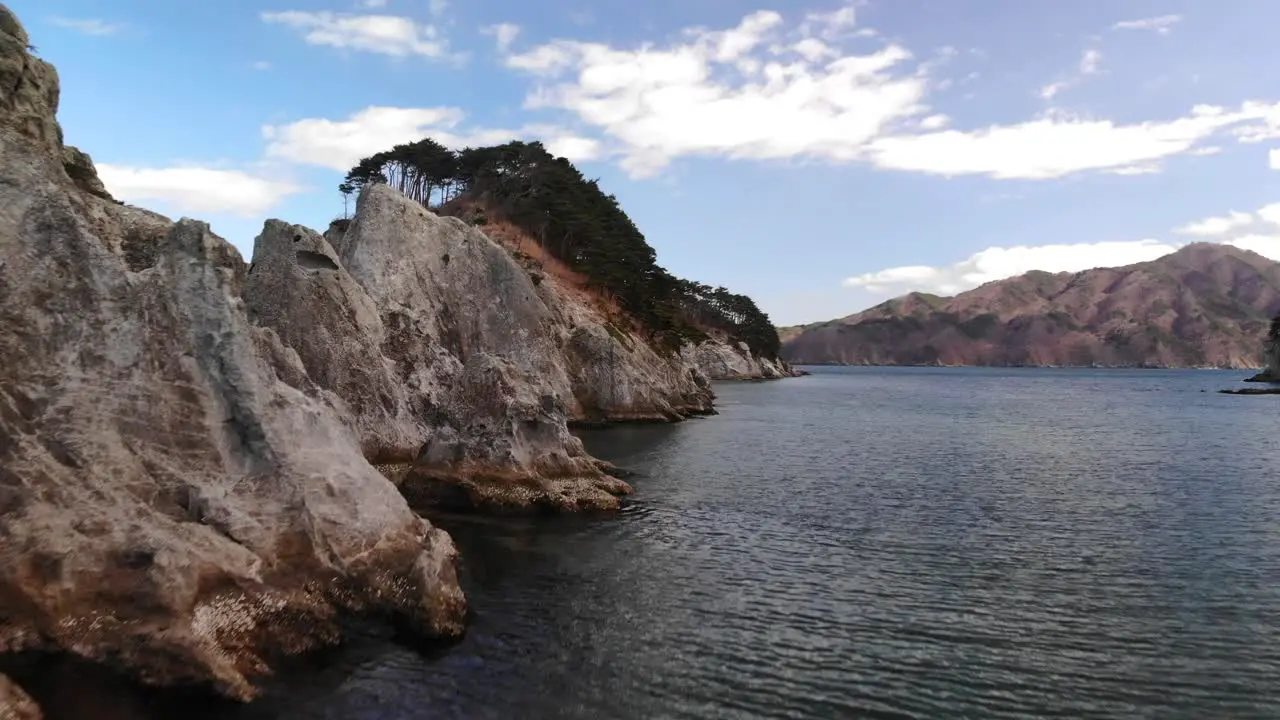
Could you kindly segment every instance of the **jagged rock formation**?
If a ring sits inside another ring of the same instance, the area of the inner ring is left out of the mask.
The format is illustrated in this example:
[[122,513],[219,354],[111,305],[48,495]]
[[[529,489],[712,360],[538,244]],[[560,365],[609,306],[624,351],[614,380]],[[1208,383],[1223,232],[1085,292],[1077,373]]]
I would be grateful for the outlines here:
[[334,640],[341,611],[382,612],[423,633],[446,636],[461,633],[465,604],[455,574],[456,552],[448,536],[414,515],[394,487],[366,461],[337,398],[316,388],[296,354],[272,331],[251,325],[241,298],[246,269],[236,250],[197,221],[170,221],[102,198],[87,159],[71,177],[55,116],[59,88],[53,67],[29,54],[26,35],[8,9],[0,5],[0,359],[0,652],[59,651],[111,665],[151,684],[198,684],[242,700],[256,693],[250,679],[264,670],[263,651],[295,652]]
[[24,691],[5,676],[0,673],[0,720],[42,720],[43,715],[39,707]]
[[354,220],[344,229],[334,226],[327,239],[307,229],[270,220],[257,240],[245,297],[257,322],[274,329],[297,354],[311,381],[344,400],[349,425],[358,432],[366,457],[387,468],[410,499],[425,504],[499,511],[531,509],[617,509],[619,496],[631,491],[625,483],[607,475],[567,428],[569,383],[562,352],[553,344],[552,316],[530,279],[506,251],[457,218],[441,218],[386,186],[374,186],[361,193]]
[[554,277],[539,274],[534,269],[539,295],[552,313],[553,342],[564,354],[567,376],[568,414],[571,421],[583,425],[599,425],[624,422],[672,422],[693,416],[712,414],[714,397],[709,378],[677,354],[657,352],[638,332],[616,322],[588,298],[576,294]]
[[358,434],[364,455],[384,470],[414,503],[491,511],[614,509],[630,488],[585,452],[568,425],[639,421],[672,421],[712,412],[713,394],[704,364],[717,379],[786,376],[790,368],[750,358],[750,351],[715,341],[682,354],[658,352],[635,331],[618,327],[602,310],[462,220],[439,216],[386,185],[374,184],[361,193],[353,220],[333,224],[324,237],[302,226],[269,220],[257,240],[244,294],[253,320],[276,331],[285,346],[298,353],[305,378],[340,398],[347,424]]
[[991,283],[948,299],[916,292],[843,319],[800,328],[782,329],[784,359],[800,364],[1123,366],[1258,368],[1264,363],[1257,339],[1266,334],[1269,321],[1280,311],[1280,264],[1251,252],[1226,245],[1195,243],[1153,261],[1123,267],[1054,274],[1037,271]]
[[683,349],[682,356],[697,367],[701,373],[713,380],[766,380],[793,377],[799,374],[784,361],[758,357],[754,355],[745,343],[732,344],[724,340],[713,339],[687,346]]

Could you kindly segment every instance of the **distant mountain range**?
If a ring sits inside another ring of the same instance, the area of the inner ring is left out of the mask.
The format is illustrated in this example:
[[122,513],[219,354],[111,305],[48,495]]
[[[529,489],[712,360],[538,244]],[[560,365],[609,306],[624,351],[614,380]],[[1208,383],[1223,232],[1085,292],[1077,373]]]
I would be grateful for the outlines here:
[[1280,264],[1249,251],[1221,244],[1194,243],[1156,260],[1117,268],[1102,268],[1074,273],[1031,272],[985,285],[949,298],[921,293],[911,293],[845,318],[803,326],[779,328],[784,360],[797,364],[1037,366],[1200,367],[1251,368],[1263,366],[1263,343],[1272,317],[1280,311]]

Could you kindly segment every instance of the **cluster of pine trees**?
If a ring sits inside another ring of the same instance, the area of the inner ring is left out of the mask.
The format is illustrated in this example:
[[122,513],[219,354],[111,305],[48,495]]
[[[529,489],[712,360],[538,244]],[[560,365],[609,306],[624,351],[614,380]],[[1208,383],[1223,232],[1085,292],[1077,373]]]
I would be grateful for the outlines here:
[[352,168],[339,188],[346,197],[373,183],[386,183],[426,206],[437,207],[464,196],[525,231],[553,256],[587,278],[592,287],[614,298],[649,331],[654,342],[672,349],[684,341],[704,339],[706,329],[716,329],[749,346],[759,356],[777,359],[781,344],[771,322],[749,297],[677,278],[656,263],[656,254],[613,196],[602,191],[596,179],[587,180],[566,158],[552,156],[540,142],[511,142],[502,145],[451,151],[433,140],[425,139],[367,157]]

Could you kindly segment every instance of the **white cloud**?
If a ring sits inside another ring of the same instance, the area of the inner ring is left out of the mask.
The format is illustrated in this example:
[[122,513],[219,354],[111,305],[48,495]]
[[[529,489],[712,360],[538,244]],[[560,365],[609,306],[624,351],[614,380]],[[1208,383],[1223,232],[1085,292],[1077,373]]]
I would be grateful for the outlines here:
[[435,17],[438,17],[444,14],[448,6],[448,0],[429,0],[428,7],[430,14]]
[[508,66],[556,82],[538,87],[526,101],[526,107],[565,109],[620,142],[624,167],[637,177],[655,173],[677,156],[714,155],[736,158],[771,159],[805,156],[848,161],[857,158],[863,147],[894,122],[922,113],[927,78],[904,66],[913,55],[900,45],[888,44],[867,53],[853,54],[834,44],[853,34],[856,17],[851,7],[830,13],[810,15],[796,27],[787,28],[780,14],[764,10],[746,16],[736,27],[718,31],[695,28],[684,31],[679,42],[665,46],[645,45],[632,49],[617,49],[603,44],[558,40],[506,58]]
[[1176,24],[1182,20],[1180,15],[1173,14],[1134,20],[1116,22],[1112,27],[1113,30],[1150,30],[1162,34],[1168,34]]
[[994,281],[1036,270],[1051,272],[1076,272],[1098,267],[1113,267],[1151,260],[1174,251],[1178,246],[1151,239],[1131,242],[1109,242],[1032,246],[990,247],[950,266],[910,266],[898,267],[848,278],[844,282],[845,287],[860,288],[872,293],[895,295],[910,291],[922,291],[951,295]]
[[151,168],[97,164],[98,174],[108,191],[121,200],[132,202],[161,202],[180,212],[203,213],[224,213],[248,216],[259,216],[286,197],[304,191],[301,187],[290,182],[265,178],[238,171],[191,167]]
[[252,64],[253,69],[263,71],[270,69],[272,66],[269,61],[257,61]]
[[1269,168],[1275,170],[1280,170],[1280,149],[1269,149]]
[[384,7],[388,4],[388,0],[360,0],[359,5],[360,7],[370,9],[375,9]]
[[1256,143],[1280,138],[1280,104],[1270,106],[1259,103],[1250,103],[1246,105],[1259,111],[1258,123],[1236,129],[1233,133],[1241,143]]
[[1158,163],[1142,163],[1133,165],[1123,166],[1102,171],[1111,174],[1123,176],[1129,176],[1155,174],[1160,172],[1162,168]]
[[919,127],[924,130],[938,130],[947,126],[951,120],[946,114],[936,114],[923,118],[919,123]]
[[362,158],[389,149],[395,145],[429,137],[450,148],[499,144],[519,138],[542,140],[549,151],[574,160],[589,160],[603,155],[603,146],[598,140],[577,136],[554,126],[530,125],[517,129],[461,128],[465,113],[454,107],[414,108],[380,107],[376,106],[363,109],[344,120],[316,118],[300,120],[289,124],[264,126],[261,131],[268,142],[266,155],[302,164],[319,166],[346,171]]
[[1084,77],[1098,73],[1101,65],[1102,55],[1100,51],[1090,47],[1084,51],[1077,65],[1079,75],[1048,84],[1040,88],[1038,95],[1045,100],[1052,100],[1063,91],[1079,84]]
[[1247,227],[1253,223],[1254,218],[1251,213],[1235,211],[1230,211],[1227,215],[1207,218],[1193,222],[1175,229],[1176,233],[1201,237],[1214,237],[1226,235],[1238,229]]
[[511,45],[520,33],[520,26],[510,23],[499,23],[481,28],[482,34],[491,35],[495,37],[497,48],[500,53],[507,53]]
[[103,36],[115,34],[125,29],[127,25],[123,23],[116,23],[94,18],[79,19],[60,17],[55,17],[50,20],[54,25],[76,31],[86,35]]
[[799,30],[805,35],[816,35],[828,40],[837,40],[850,35],[865,37],[870,36],[864,32],[858,36],[856,9],[850,5],[828,12],[809,12]]
[[869,147],[872,161],[881,167],[951,176],[980,174],[999,179],[1041,179],[1061,177],[1079,172],[1103,170],[1127,174],[1155,171],[1160,160],[1197,150],[1199,144],[1224,128],[1258,120],[1277,108],[1248,102],[1236,111],[1212,106],[1195,106],[1187,116],[1173,120],[1125,125],[1053,112],[1031,121],[964,132],[956,130],[922,134],[889,136],[874,140]]
[[1081,74],[1088,75],[1096,74],[1099,70],[1101,62],[1102,55],[1099,50],[1090,48],[1085,50],[1079,63],[1079,70]]
[[[755,12],[728,30],[686,29],[675,42],[626,48],[560,38],[505,57],[507,66],[532,75],[537,85],[525,99],[526,110],[562,110],[602,135],[631,176],[652,176],[677,157],[702,156],[755,160],[807,158],[942,175],[984,175],[997,179],[1048,179],[1089,171],[1133,175],[1160,172],[1163,161],[1178,155],[1207,153],[1210,140],[1227,131],[1248,142],[1280,134],[1280,103],[1247,102],[1237,108],[1197,105],[1182,117],[1124,124],[1109,119],[1051,110],[1028,120],[965,130],[949,126],[926,102],[932,68],[957,54],[945,47],[934,60],[918,63],[904,46],[885,41],[872,50],[851,51],[845,43],[857,28],[854,10],[847,8],[789,25],[776,11]],[[1050,99],[1083,78],[1103,72],[1103,54],[1095,46],[1083,50],[1071,77],[1043,88],[1043,96]]]
[[308,44],[377,53],[397,57],[416,55],[432,58],[450,58],[447,41],[439,29],[432,25],[418,23],[409,18],[389,15],[353,15],[328,12],[285,11],[261,13],[263,22],[281,24],[303,33],[304,39]]
[[1051,100],[1055,97],[1062,91],[1068,88],[1071,84],[1066,81],[1057,81],[1059,82],[1050,83],[1042,87],[1039,92],[1039,96],[1045,100]]
[[1280,262],[1280,203],[1274,203],[1262,207],[1254,212],[1231,211],[1224,216],[1206,218],[1176,229],[1178,233],[1196,236],[1200,240],[1227,244],[1254,252]]
[[572,161],[580,161],[596,159],[602,155],[603,147],[599,140],[577,136],[564,134],[550,136],[542,140],[547,150],[554,155],[564,157]]

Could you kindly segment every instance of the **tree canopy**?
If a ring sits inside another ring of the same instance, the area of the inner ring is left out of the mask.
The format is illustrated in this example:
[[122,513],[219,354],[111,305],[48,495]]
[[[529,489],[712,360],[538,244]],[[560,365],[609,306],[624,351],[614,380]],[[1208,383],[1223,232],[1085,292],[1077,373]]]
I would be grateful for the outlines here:
[[426,206],[436,207],[465,196],[522,229],[554,257],[585,277],[593,288],[611,296],[649,332],[652,341],[673,350],[685,340],[703,339],[709,329],[721,330],[733,340],[746,343],[755,354],[772,359],[777,358],[781,346],[774,325],[749,297],[675,277],[657,264],[655,252],[612,194],[606,194],[595,179],[586,179],[566,158],[552,156],[540,142],[511,142],[501,145],[451,151],[433,140],[425,139],[366,157],[350,170],[339,189],[346,196],[374,183],[386,183]]

